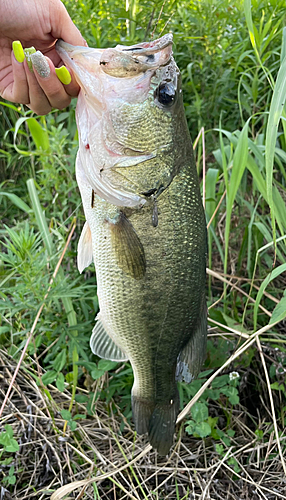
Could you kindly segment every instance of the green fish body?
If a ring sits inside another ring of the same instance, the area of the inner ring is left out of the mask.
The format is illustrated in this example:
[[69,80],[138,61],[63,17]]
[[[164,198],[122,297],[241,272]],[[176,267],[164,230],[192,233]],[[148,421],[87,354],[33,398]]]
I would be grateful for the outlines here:
[[78,264],[80,272],[94,259],[96,269],[98,297],[100,308],[90,342],[93,353],[103,358],[121,361],[130,360],[134,374],[134,384],[132,390],[132,408],[136,429],[139,434],[148,433],[150,442],[160,455],[166,455],[171,447],[179,408],[177,380],[189,381],[199,373],[205,355],[207,324],[207,314],[205,296],[205,274],[207,245],[205,221],[192,147],[184,112],[179,71],[172,56],[171,35],[166,35],[159,40],[130,47],[119,46],[114,49],[93,49],[71,46],[60,41],[57,48],[63,60],[73,71],[81,88],[77,108],[77,121],[79,133],[79,149],[76,168],[77,181],[80,189],[86,221],[78,246]]

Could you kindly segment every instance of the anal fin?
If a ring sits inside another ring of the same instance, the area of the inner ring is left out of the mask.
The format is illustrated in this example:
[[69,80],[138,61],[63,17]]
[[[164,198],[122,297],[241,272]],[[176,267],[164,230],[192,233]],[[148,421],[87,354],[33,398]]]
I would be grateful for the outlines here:
[[190,340],[180,353],[178,357],[176,372],[176,381],[185,381],[186,383],[190,383],[192,379],[197,377],[200,371],[206,355],[207,331],[207,308],[204,302],[200,316],[200,321]]
[[79,272],[82,273],[84,269],[90,265],[93,260],[92,244],[92,240],[91,231],[88,222],[86,221],[82,230],[78,244],[77,257],[77,264]]
[[120,348],[108,334],[103,324],[101,317],[99,312],[96,319],[96,324],[93,331],[90,341],[90,346],[93,353],[101,358],[110,360],[115,361],[127,361],[128,358],[121,348]]

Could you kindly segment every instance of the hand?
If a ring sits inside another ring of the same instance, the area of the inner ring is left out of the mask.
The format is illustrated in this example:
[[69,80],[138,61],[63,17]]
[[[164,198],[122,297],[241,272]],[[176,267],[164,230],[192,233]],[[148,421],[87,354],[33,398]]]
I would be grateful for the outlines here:
[[[47,114],[52,107],[63,109],[70,103],[71,97],[77,96],[79,87],[71,73],[71,82],[65,85],[61,83],[55,72],[55,67],[61,66],[61,60],[55,49],[56,40],[60,38],[69,43],[82,46],[87,45],[85,41],[69,16],[61,0],[12,0],[0,0],[0,96],[10,101],[25,104],[39,115]],[[47,57],[42,57],[38,52],[33,64],[34,72],[30,70],[26,60],[18,63],[12,50],[12,44],[14,40],[19,40],[25,48],[34,47]]]

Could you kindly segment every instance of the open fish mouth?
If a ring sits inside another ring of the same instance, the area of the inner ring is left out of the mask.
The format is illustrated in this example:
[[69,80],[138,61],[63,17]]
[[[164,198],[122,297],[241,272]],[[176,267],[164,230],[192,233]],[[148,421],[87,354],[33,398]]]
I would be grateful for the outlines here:
[[157,40],[141,43],[131,46],[118,45],[114,48],[102,49],[74,46],[58,39],[56,49],[64,62],[72,71],[81,89],[78,99],[76,114],[79,133],[79,148],[77,172],[82,171],[95,194],[106,201],[118,206],[140,208],[149,201],[135,182],[129,180],[127,169],[145,164],[156,158],[170,144],[170,139],[159,137],[159,128],[155,142],[149,141],[150,131],[143,131],[145,146],[142,142],[142,137],[133,141],[134,128],[129,125],[134,120],[134,127],[141,127],[140,122],[149,123],[152,115],[150,108],[154,107],[171,110],[177,91],[177,83],[178,69],[172,56],[172,34],[167,34]]
[[119,78],[123,78],[135,76],[143,72],[156,69],[167,64],[170,60],[172,53],[172,34],[169,33],[154,41],[150,42],[145,42],[131,46],[118,45],[114,48],[102,49],[96,49],[85,47],[75,47],[67,43],[62,40],[58,40],[56,44],[56,49],[65,63],[75,69],[75,60],[79,63],[81,58],[93,59],[93,64],[101,67],[102,71],[107,74]]

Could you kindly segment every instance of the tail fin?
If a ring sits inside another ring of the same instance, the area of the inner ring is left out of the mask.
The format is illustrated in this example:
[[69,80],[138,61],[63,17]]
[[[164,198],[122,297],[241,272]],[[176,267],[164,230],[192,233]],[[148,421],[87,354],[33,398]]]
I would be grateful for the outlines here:
[[177,416],[179,411],[179,396],[177,392],[174,400],[170,400],[170,402],[166,404],[158,404],[156,405],[150,420],[148,434],[149,432],[149,440],[152,447],[157,450],[158,454],[165,457],[168,453],[173,443],[173,438]]
[[154,410],[154,405],[153,401],[143,398],[132,395],[132,412],[133,418],[135,425],[136,430],[138,434],[144,434],[148,432],[150,419],[152,414]]

